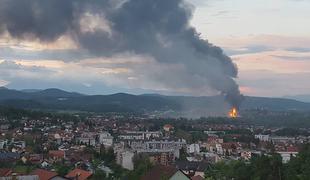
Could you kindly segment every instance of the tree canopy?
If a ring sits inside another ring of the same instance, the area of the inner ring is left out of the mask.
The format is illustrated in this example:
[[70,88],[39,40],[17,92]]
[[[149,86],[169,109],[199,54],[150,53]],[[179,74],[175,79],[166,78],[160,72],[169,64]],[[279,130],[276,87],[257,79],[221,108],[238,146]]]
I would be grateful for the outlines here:
[[292,158],[287,164],[283,164],[282,160],[280,155],[275,153],[270,155],[263,155],[259,157],[254,157],[248,162],[240,160],[236,161],[222,162],[217,163],[209,168],[205,173],[206,179],[213,180],[228,180],[232,179],[237,180],[295,180],[305,180],[309,179],[310,175],[310,145],[306,144],[297,156]]

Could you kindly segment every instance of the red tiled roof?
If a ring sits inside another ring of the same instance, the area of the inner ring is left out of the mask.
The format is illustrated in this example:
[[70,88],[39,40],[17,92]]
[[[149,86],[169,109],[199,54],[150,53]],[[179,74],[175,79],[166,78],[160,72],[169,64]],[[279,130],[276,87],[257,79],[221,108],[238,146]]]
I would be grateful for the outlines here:
[[173,128],[173,126],[169,124],[167,124],[163,126],[165,127],[163,128]]
[[50,150],[48,154],[49,154],[49,156],[61,158],[64,158],[65,154],[65,152],[60,150]]
[[8,168],[0,168],[0,177],[3,177],[10,176],[12,172],[12,170]]
[[54,172],[42,169],[36,169],[30,173],[33,175],[38,175],[40,180],[49,180],[54,177],[58,175],[56,172]]
[[42,161],[43,157],[43,155],[39,154],[33,154],[29,156],[29,161],[31,161],[33,163],[38,163]]
[[287,152],[298,152],[298,148],[293,146],[289,146],[288,148],[287,146]]
[[92,174],[91,172],[76,168],[76,169],[73,170],[68,173],[65,177],[69,178],[73,178],[77,177],[77,180],[87,180]]

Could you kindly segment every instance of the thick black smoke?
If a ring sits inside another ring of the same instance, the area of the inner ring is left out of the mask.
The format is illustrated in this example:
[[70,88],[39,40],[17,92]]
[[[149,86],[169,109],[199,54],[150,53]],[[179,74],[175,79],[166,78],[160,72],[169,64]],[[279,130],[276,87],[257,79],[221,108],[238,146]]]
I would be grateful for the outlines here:
[[[229,57],[225,55],[219,47],[214,46],[201,38],[194,28],[188,25],[192,14],[192,7],[181,0],[0,0],[0,33],[8,32],[12,37],[23,39],[35,38],[45,42],[50,42],[55,40],[65,34],[69,34],[79,44],[81,48],[85,49],[97,56],[110,56],[118,53],[131,52],[152,57],[160,63],[168,65],[175,64],[183,66],[186,74],[193,78],[191,82],[185,81],[183,83],[193,89],[203,89],[206,85],[220,92],[226,96],[228,101],[234,106],[239,106],[242,99],[238,86],[234,80],[237,76],[238,72],[236,67]],[[84,32],[80,22],[86,12],[100,17],[108,22],[110,32],[100,30]],[[179,78],[181,74],[175,74],[175,79]],[[170,84],[163,77],[162,80],[166,84]]]

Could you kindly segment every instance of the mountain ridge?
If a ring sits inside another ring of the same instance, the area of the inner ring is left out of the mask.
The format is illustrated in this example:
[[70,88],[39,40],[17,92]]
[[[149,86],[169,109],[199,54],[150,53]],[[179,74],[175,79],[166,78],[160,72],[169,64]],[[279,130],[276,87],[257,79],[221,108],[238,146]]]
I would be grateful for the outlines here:
[[310,94],[301,94],[299,95],[295,95],[285,96],[282,98],[292,99],[305,102],[310,103]]
[[[183,115],[204,116],[211,116],[226,115],[227,111],[230,107],[222,96],[202,96],[198,97],[192,96],[169,96],[157,94],[148,94],[136,95],[124,93],[118,93],[107,95],[86,95],[75,92],[69,92],[59,89],[51,88],[39,91],[27,92],[9,89],[0,89],[0,105],[6,105],[20,108],[37,109],[71,110],[98,112],[153,112],[157,111],[166,112],[177,112]],[[245,99],[241,106],[241,110],[252,109],[267,109],[275,111],[285,111],[289,110],[302,111],[310,111],[310,103],[302,102],[295,100],[282,98],[256,97],[245,96]]]

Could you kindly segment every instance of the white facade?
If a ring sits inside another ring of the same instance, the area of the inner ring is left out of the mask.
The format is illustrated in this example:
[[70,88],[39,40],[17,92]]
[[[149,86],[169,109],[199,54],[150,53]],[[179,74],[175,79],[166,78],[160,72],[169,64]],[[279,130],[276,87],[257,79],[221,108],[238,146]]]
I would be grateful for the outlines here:
[[164,140],[158,141],[147,141],[146,144],[146,148],[149,149],[181,149],[181,148],[186,146],[186,140],[182,139],[178,141],[162,141]]
[[91,132],[85,132],[81,134],[81,136],[76,138],[77,140],[77,142],[85,144],[92,146],[95,146],[96,144],[96,134]]
[[77,141],[80,143],[92,146],[95,146],[96,145],[96,141],[95,138],[87,137],[81,137],[77,138]]
[[159,131],[127,131],[123,134],[119,135],[119,139],[126,140],[148,140],[152,138],[157,138],[161,136],[161,132]]
[[123,167],[124,168],[129,170],[133,170],[134,168],[133,160],[134,154],[133,152],[129,151],[121,151],[123,152],[118,152],[117,155],[117,163]]
[[223,149],[221,144],[216,144],[216,150],[217,154],[224,154]]
[[220,156],[214,153],[206,152],[208,153],[204,152],[203,154],[206,158],[211,159],[213,159],[216,164],[218,162],[222,159],[219,157]]
[[286,143],[290,142],[295,143],[295,141],[296,141],[294,137],[290,137],[278,136],[273,136],[269,138],[269,140],[275,143]]
[[187,153],[190,154],[194,153],[195,154],[199,154],[200,152],[200,148],[199,144],[189,144],[191,145],[187,145]]
[[0,179],[3,180],[15,180],[13,179],[22,180],[40,180],[38,175],[18,175],[20,176],[15,176],[1,177]]
[[178,149],[138,149],[135,151],[139,154],[140,153],[172,153],[175,158],[179,158],[180,156],[180,150]]
[[4,147],[7,143],[7,140],[0,140],[0,149],[4,149]]
[[289,160],[290,162],[290,160],[292,156],[295,157],[297,157],[295,156],[299,153],[297,152],[276,152],[280,154],[282,158],[282,162],[285,163],[287,163]]
[[112,146],[113,144],[113,136],[111,136],[111,134],[107,132],[103,132],[99,134],[99,143],[104,145],[105,146]]
[[254,136],[256,137],[255,138],[260,140],[261,141],[266,141],[264,142],[269,141],[269,135],[265,135],[259,134]]
[[21,148],[25,148],[26,146],[26,142],[24,141],[15,141],[11,143],[16,147]]

